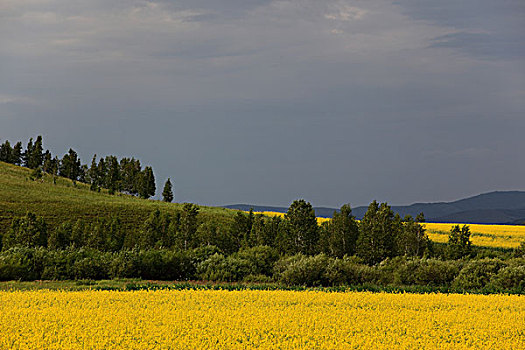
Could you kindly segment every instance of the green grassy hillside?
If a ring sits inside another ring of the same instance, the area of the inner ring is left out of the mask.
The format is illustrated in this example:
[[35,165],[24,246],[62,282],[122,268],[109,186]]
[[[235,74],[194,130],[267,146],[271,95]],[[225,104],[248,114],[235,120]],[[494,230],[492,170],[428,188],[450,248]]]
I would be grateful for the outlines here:
[[[158,209],[162,211],[174,213],[182,208],[181,204],[142,199],[132,196],[123,194],[109,195],[106,191],[96,192],[90,191],[89,186],[81,183],[74,184],[68,179],[56,176],[56,184],[53,183],[53,177],[45,174],[42,179],[33,181],[30,177],[32,170],[21,167],[0,162],[0,234],[8,230],[13,217],[25,215],[29,211],[44,217],[50,228],[66,221],[75,221],[80,218],[91,220],[100,217],[119,216],[124,227],[139,227],[152,211]],[[212,219],[219,222],[228,221],[232,218],[236,211],[228,209],[212,207],[200,207],[200,219]]]

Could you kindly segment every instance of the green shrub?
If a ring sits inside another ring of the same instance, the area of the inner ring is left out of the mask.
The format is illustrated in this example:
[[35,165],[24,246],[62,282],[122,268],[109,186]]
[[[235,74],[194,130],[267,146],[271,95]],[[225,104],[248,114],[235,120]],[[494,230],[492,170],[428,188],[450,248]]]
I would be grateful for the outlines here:
[[364,271],[368,266],[360,263],[361,261],[359,258],[346,256],[341,259],[330,259],[326,269],[325,275],[330,285],[336,286],[343,285],[355,285],[363,283]]
[[283,283],[287,285],[321,286],[326,286],[330,284],[326,273],[328,264],[330,259],[324,254],[321,254],[313,256],[305,256],[300,254],[279,261],[276,265],[276,274],[278,279]]
[[504,262],[498,259],[484,259],[480,260],[473,260],[468,262],[463,268],[455,279],[452,284],[453,287],[465,290],[481,289],[487,286],[491,278],[498,273],[500,269],[506,266]]
[[525,265],[520,266],[512,266],[504,267],[499,270],[498,274],[491,277],[490,284],[492,286],[498,290],[502,291],[511,290],[515,290],[521,292],[525,292]]
[[198,266],[197,271],[200,278],[205,280],[231,282],[243,280],[245,276],[250,275],[250,262],[237,256],[233,255],[226,257],[221,254],[215,254],[209,258]]
[[422,259],[415,273],[414,278],[414,283],[419,285],[434,286],[450,286],[452,282],[458,275],[461,268],[461,264],[455,261],[444,261],[436,259]]

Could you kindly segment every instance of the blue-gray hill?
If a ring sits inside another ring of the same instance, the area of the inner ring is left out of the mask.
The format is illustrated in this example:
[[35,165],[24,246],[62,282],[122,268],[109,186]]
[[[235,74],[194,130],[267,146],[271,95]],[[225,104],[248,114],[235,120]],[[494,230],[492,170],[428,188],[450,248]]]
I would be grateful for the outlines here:
[[[423,212],[428,222],[436,222],[469,223],[495,224],[520,224],[525,223],[525,191],[496,191],[450,202],[424,203],[417,203],[406,206],[394,206],[391,208],[402,216],[411,215],[414,217],[421,212]],[[288,208],[280,207],[251,205],[247,204],[235,204],[224,206],[227,208],[244,210],[265,211],[286,212]],[[316,215],[322,217],[332,217],[335,208],[315,207]],[[353,214],[360,219],[367,210],[366,206],[353,208]]]

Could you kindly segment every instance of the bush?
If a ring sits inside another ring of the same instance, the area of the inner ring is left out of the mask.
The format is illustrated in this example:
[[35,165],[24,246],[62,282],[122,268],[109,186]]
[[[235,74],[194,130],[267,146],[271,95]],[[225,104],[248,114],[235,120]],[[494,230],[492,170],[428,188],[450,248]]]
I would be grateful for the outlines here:
[[468,262],[463,268],[455,279],[452,284],[453,287],[465,290],[480,289],[486,287],[492,277],[498,273],[501,268],[505,267],[505,263],[498,259],[484,259],[480,260],[473,260]]
[[164,266],[163,271],[163,275],[161,279],[166,280],[188,280],[194,278],[196,272],[196,268],[191,256],[187,253],[183,251],[174,251],[166,250],[162,252],[162,257]]
[[106,279],[110,277],[111,253],[103,253],[98,251],[92,250],[86,251],[85,256],[80,258],[74,262],[73,267],[73,273],[75,279]]
[[109,269],[110,269],[110,276],[113,278],[135,278],[140,276],[140,272],[141,266],[140,258],[137,250],[131,250],[129,251],[123,251],[113,254]]
[[249,265],[249,274],[256,275],[262,275],[271,276],[272,274],[275,262],[277,261],[279,257],[278,252],[274,249],[268,246],[256,246],[256,247],[244,249],[233,255],[241,259],[247,261]]
[[287,285],[321,286],[329,286],[329,281],[327,275],[327,269],[330,259],[325,254],[321,254],[314,256],[306,256],[299,254],[294,256],[280,260],[276,265],[275,273],[277,278],[283,283]]
[[362,284],[364,276],[370,277],[370,274],[365,274],[363,270],[368,270],[368,266],[360,263],[362,261],[355,257],[345,257],[341,259],[331,259],[327,265],[325,275],[328,280],[330,285],[336,286],[343,285],[353,285]]
[[461,268],[460,263],[453,261],[445,261],[434,259],[422,259],[415,273],[414,278],[414,283],[419,285],[434,286],[450,286],[452,282],[458,275]]
[[33,280],[40,279],[41,277],[44,266],[45,253],[45,249],[41,248],[15,247],[0,253],[0,280]]
[[229,282],[240,281],[246,276],[250,274],[250,262],[234,255],[227,257],[221,254],[215,254],[209,258],[198,266],[197,271],[200,278],[205,280]]
[[520,266],[511,266],[505,267],[500,269],[497,275],[493,275],[491,278],[490,283],[491,286],[500,291],[505,291],[514,290],[518,292],[525,292],[525,265]]

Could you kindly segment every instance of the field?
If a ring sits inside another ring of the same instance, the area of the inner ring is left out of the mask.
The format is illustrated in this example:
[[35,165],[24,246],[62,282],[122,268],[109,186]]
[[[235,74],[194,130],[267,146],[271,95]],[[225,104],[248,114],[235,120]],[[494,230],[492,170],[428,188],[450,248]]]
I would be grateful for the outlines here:
[[[471,240],[473,245],[482,247],[499,248],[516,248],[520,246],[521,242],[525,241],[525,226],[515,225],[496,225],[474,224],[468,224],[471,232]],[[448,233],[455,224],[449,223],[425,223],[424,225],[427,230],[427,234],[432,241],[445,244],[448,240]],[[262,212],[260,213],[269,216],[284,216],[284,213],[274,212]],[[317,217],[318,224],[331,220],[328,218]],[[458,224],[461,226],[464,224]]]
[[28,291],[0,292],[0,349],[21,349],[33,348],[48,349],[241,349],[252,348],[269,349],[370,348],[439,349],[525,349],[525,301],[523,296],[488,295],[347,293],[272,291],[139,291],[135,292],[95,291],[70,292],[42,290]]
[[[468,224],[471,232],[471,240],[473,245],[485,247],[498,248],[517,248],[521,242],[525,241],[525,226],[511,225],[492,225]],[[433,241],[442,243],[446,243],[448,240],[448,233],[454,224],[436,223],[426,223],[425,225],[429,238]]]

